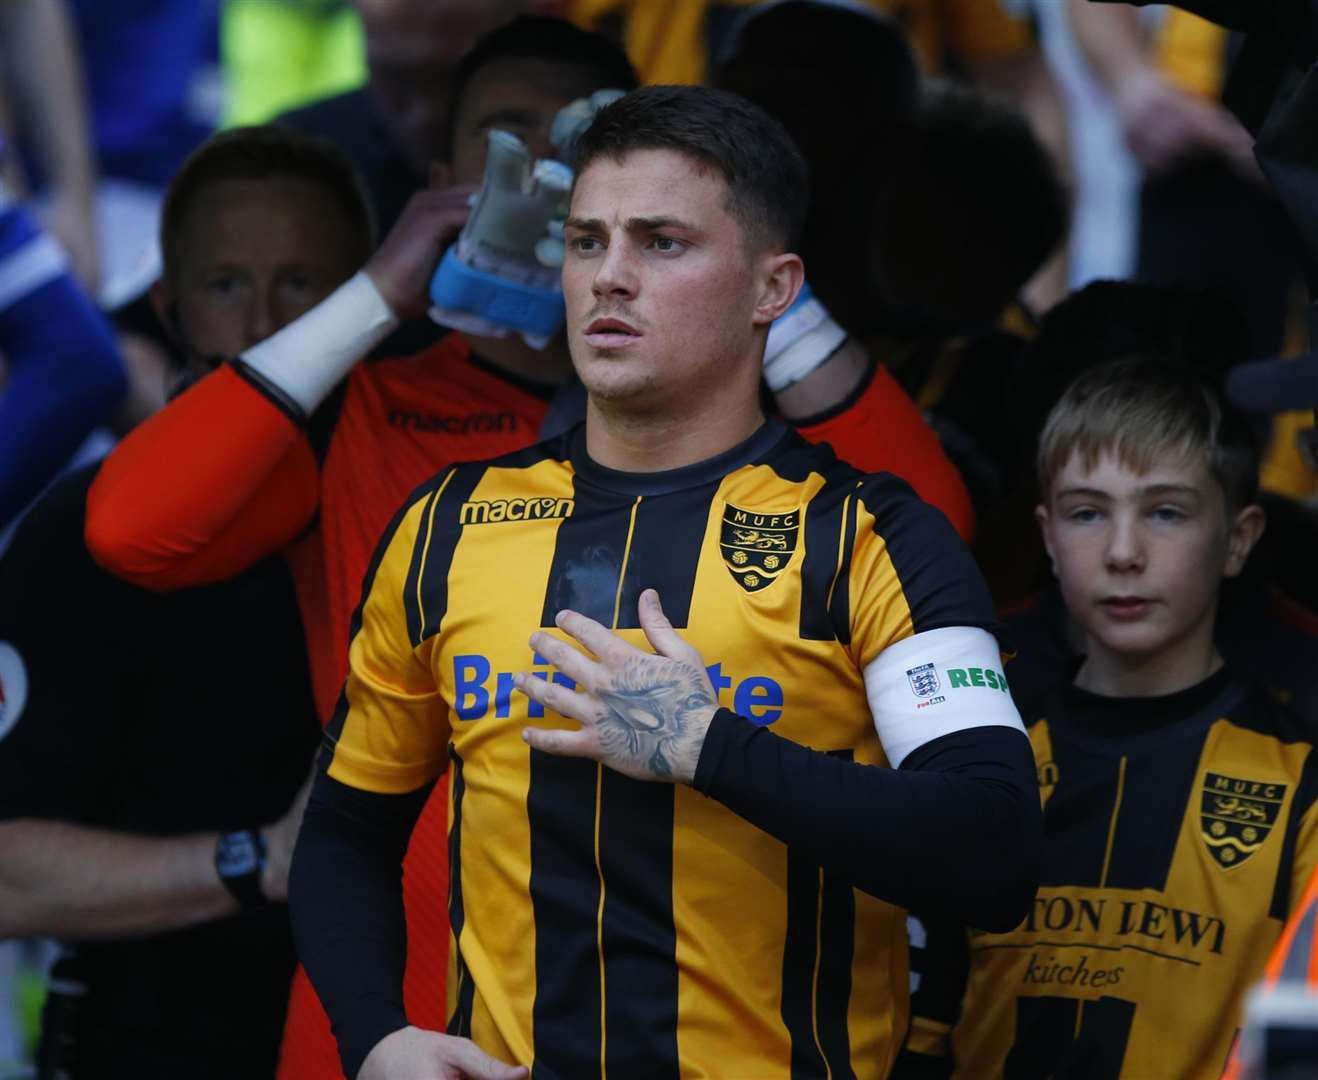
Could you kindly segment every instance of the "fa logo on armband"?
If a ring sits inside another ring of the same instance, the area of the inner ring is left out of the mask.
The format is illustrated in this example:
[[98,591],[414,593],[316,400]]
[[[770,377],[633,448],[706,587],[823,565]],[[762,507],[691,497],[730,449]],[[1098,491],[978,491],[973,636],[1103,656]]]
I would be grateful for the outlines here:
[[941,685],[935,664],[931,662],[911,669],[907,669],[906,673],[913,693],[917,698],[924,698],[931,697],[939,691]]

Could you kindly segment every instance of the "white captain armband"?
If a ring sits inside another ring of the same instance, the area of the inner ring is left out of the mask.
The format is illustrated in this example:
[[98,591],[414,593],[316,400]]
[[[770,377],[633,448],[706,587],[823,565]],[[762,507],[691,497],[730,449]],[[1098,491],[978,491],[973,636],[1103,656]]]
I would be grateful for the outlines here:
[[896,769],[912,751],[936,738],[973,727],[1002,726],[1025,730],[1007,687],[999,645],[991,633],[976,627],[947,627],[914,634],[889,646],[864,669],[864,680],[874,724],[890,763]]

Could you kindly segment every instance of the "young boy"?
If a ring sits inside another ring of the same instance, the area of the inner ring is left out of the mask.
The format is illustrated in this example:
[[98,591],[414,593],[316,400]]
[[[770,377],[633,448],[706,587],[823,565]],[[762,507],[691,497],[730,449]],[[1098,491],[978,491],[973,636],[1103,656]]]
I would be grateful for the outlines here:
[[908,1051],[895,1076],[955,1074],[964,1077],[1218,1078],[1238,1027],[1242,995],[1257,977],[1318,857],[1315,764],[1301,723],[1225,668],[1212,640],[1220,582],[1239,573],[1264,524],[1255,496],[1258,461],[1245,430],[1191,371],[1147,361],[1122,361],[1088,371],[1070,386],[1048,417],[1037,453],[1043,503],[1035,510],[1070,616],[1084,637],[1084,660],[1042,713],[1027,717],[1046,817],[1040,890],[1024,923],[1005,935],[930,926],[927,973],[916,997]]

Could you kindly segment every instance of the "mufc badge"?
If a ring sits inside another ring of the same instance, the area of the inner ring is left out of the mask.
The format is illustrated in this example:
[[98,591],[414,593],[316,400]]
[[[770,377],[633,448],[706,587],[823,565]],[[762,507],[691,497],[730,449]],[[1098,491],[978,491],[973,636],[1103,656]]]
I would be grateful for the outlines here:
[[734,580],[747,592],[757,592],[771,585],[789,565],[798,543],[800,515],[799,509],[772,512],[750,511],[725,503],[721,528],[720,545],[725,563]]
[[1214,860],[1225,870],[1240,865],[1261,848],[1278,819],[1287,788],[1282,784],[1236,778],[1210,772],[1205,774],[1201,796],[1201,836]]

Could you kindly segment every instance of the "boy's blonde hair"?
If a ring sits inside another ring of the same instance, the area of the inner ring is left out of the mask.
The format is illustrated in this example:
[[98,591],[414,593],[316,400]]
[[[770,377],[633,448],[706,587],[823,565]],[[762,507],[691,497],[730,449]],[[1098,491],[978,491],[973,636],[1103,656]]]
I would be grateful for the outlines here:
[[1088,370],[1072,382],[1049,413],[1040,438],[1036,462],[1041,491],[1045,502],[1050,499],[1052,482],[1075,454],[1091,470],[1104,452],[1112,452],[1124,466],[1140,474],[1150,471],[1160,459],[1171,458],[1181,464],[1202,455],[1224,494],[1227,511],[1233,513],[1255,500],[1258,484],[1258,451],[1249,428],[1227,405],[1221,395],[1190,368],[1162,361],[1139,358],[1110,362]]

